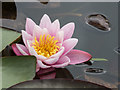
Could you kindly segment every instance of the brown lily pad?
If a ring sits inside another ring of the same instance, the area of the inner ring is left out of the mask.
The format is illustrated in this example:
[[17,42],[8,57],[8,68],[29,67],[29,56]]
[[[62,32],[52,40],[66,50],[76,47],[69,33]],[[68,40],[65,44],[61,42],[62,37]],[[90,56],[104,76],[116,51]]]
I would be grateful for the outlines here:
[[[15,20],[17,16],[17,9],[15,3],[16,2],[2,2],[2,18],[7,19],[11,19]],[[0,16],[0,18],[1,18],[1,17]]]
[[86,22],[87,24],[96,28],[102,31],[110,31],[111,30],[109,21],[104,15],[100,14],[92,14],[86,17]]
[[79,80],[67,79],[50,79],[48,80],[34,80],[28,81],[21,83],[20,83],[9,88],[7,90],[15,89],[16,88],[17,89],[18,88],[22,90],[24,88],[40,88],[38,89],[43,88],[81,88],[83,90],[86,88],[89,89],[93,89],[94,87],[94,90],[99,90],[97,89],[104,90],[112,90],[103,86],[98,85],[93,83],[88,82]]

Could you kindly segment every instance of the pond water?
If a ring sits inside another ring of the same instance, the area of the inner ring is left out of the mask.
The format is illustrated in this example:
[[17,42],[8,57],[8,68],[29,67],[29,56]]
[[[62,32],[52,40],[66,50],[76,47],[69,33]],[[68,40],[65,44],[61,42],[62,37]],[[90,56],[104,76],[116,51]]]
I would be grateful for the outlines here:
[[[32,18],[38,25],[41,18],[44,14],[48,14],[51,18],[53,22],[55,19],[59,19],[60,23],[61,23],[61,27],[65,24],[70,22],[74,22],[76,27],[74,32],[73,37],[78,38],[79,41],[76,47],[74,48],[77,49],[82,50],[90,53],[93,57],[94,58],[104,58],[108,60],[109,61],[94,61],[92,65],[74,65],[68,66],[66,67],[72,75],[74,79],[76,79],[88,81],[103,85],[108,87],[115,88],[117,87],[118,79],[118,53],[116,53],[114,49],[117,47],[119,47],[118,44],[118,3],[108,2],[110,3],[99,3],[91,3],[85,2],[87,3],[79,2],[50,2],[46,3],[34,2],[28,2],[24,3],[20,2],[16,2],[15,4],[15,8],[17,9],[13,9],[13,15],[16,19],[13,18],[3,19],[3,27],[4,27],[16,30],[16,31],[20,32],[20,30],[24,29],[25,22],[25,18],[27,17]],[[85,18],[91,14],[101,14],[106,16],[110,23],[110,28],[112,29],[108,32],[102,32],[102,31],[92,27],[87,24],[86,25]],[[85,71],[89,69],[87,68],[96,68],[104,71],[106,72],[101,74],[97,74],[85,73]]]

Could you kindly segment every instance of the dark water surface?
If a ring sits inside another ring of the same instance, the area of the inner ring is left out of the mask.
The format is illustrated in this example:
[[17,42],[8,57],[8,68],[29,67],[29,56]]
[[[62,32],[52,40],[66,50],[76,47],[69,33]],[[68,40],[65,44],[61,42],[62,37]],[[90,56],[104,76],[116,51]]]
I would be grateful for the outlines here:
[[[99,61],[97,62],[95,61],[92,66],[84,66],[80,67],[80,65],[73,66],[75,65],[73,65],[65,67],[70,71],[74,78],[75,79],[84,80],[92,82],[103,85],[109,87],[114,88],[117,86],[118,78],[118,52],[117,54],[114,50],[117,46],[118,48],[118,3],[104,3],[92,3],[72,2],[64,2],[60,3],[60,2],[53,3],[53,2],[45,4],[39,2],[33,3],[28,3],[16,2],[17,14],[17,16],[15,20],[5,19],[3,19],[3,27],[11,28],[12,29],[19,31],[25,28],[25,18],[28,17],[32,19],[33,19],[38,25],[41,18],[44,14],[48,14],[51,18],[53,22],[55,19],[59,19],[61,26],[70,22],[74,22],[76,26],[73,36],[73,37],[78,38],[79,41],[75,49],[83,50],[88,52],[95,58],[104,58],[108,60],[109,61]],[[106,16],[109,21],[111,26],[111,30],[108,32],[103,32],[86,24],[85,19],[89,14],[101,14]],[[98,74],[92,74],[86,73],[83,71],[88,70],[88,68],[100,68],[107,72],[106,73]]]

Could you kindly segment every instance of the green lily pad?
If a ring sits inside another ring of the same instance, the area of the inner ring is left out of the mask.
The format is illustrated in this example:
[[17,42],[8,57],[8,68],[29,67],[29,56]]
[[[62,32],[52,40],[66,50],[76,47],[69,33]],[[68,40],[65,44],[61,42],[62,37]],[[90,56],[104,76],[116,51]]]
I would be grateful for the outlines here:
[[21,35],[22,34],[11,30],[9,30],[4,28],[0,28],[0,34],[1,38],[0,43],[0,51],[2,51],[2,49],[3,49],[13,41]]
[[2,60],[2,88],[7,88],[18,83],[28,80],[32,80],[35,76],[36,70],[36,58],[33,56],[14,56],[10,57],[3,57]]

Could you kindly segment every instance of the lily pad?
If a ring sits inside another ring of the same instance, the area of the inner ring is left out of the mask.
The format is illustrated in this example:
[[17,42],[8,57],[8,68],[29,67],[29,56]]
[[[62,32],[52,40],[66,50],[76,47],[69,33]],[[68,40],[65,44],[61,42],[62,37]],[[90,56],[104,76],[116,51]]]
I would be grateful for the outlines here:
[[87,24],[96,28],[102,31],[110,31],[111,29],[109,21],[104,15],[100,14],[92,14],[86,17],[86,22]]
[[2,4],[2,18],[8,19],[12,19],[12,20],[16,19],[17,15],[17,10],[14,0],[11,0],[11,2],[6,1],[8,2],[3,1]]
[[[112,90],[103,86],[98,85],[93,83],[88,82],[79,80],[67,79],[50,79],[48,80],[36,80],[28,81],[21,83],[18,84],[11,87],[12,88],[10,88],[6,90],[11,90],[16,89],[17,90],[19,87],[19,90],[23,90],[23,88],[30,88],[28,89],[33,88],[40,88],[38,89],[43,88],[43,89],[46,88],[44,89],[49,88],[68,88],[71,90],[74,90],[69,88],[73,88],[80,88],[78,89],[77,90],[81,89],[79,90],[85,90],[83,89],[87,88],[87,90],[93,90],[91,89],[95,90],[99,90],[97,89],[104,90]],[[66,89],[62,89],[64,90]]]
[[24,44],[22,38],[22,34],[21,36],[17,38],[17,39],[10,43],[10,45],[7,45],[0,53],[0,57],[12,56],[16,56],[16,55],[13,50],[11,46],[14,42],[15,43]]
[[0,44],[0,51],[2,51],[2,49],[3,49],[13,41],[22,34],[20,34],[20,33],[3,28],[0,28],[0,34],[2,42]]
[[36,58],[33,56],[14,56],[12,57],[3,57],[2,60],[2,65],[0,67],[2,66],[2,88],[7,88],[13,85],[24,81],[31,80],[35,77],[36,67]]
[[40,3],[44,4],[48,4],[49,0],[39,0],[40,2]]

